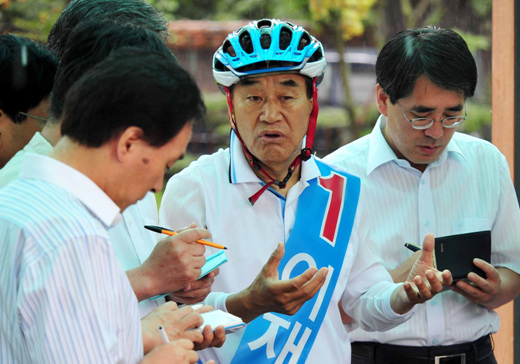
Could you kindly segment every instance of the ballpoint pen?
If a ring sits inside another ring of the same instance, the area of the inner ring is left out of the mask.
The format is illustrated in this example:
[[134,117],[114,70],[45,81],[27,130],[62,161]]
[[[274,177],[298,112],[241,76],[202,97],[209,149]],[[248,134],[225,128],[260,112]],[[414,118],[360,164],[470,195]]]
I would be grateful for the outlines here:
[[414,252],[421,250],[421,247],[418,246],[412,243],[405,243],[404,246],[410,250]]
[[163,326],[159,326],[158,329],[160,335],[162,339],[163,343],[168,343],[169,341],[169,339],[165,331]]
[[[175,231],[162,227],[150,225],[143,226],[147,229],[155,232],[164,234],[172,236],[179,234]],[[196,241],[196,243],[201,244],[219,249],[227,249],[227,247],[223,246],[223,245],[208,241],[200,239]]]

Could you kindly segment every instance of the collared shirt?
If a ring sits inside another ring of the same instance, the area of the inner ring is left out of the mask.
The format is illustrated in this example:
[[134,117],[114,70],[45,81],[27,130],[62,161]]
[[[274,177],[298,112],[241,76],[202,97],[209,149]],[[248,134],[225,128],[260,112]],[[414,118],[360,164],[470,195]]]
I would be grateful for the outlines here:
[[[367,239],[360,242],[371,248],[373,252],[382,258],[387,269],[395,269],[410,256],[411,252],[403,247],[404,243],[411,242],[421,246],[424,236],[428,233],[441,236],[484,230],[492,230],[492,248],[491,263],[495,266],[505,267],[520,273],[520,214],[518,204],[505,157],[491,143],[460,133],[455,133],[451,141],[438,159],[429,165],[423,173],[412,167],[407,160],[398,159],[386,141],[381,131],[387,119],[382,115],[371,133],[339,149],[324,159],[334,165],[360,177],[362,181],[361,196],[367,205],[366,214],[361,217],[369,228]],[[350,333],[354,341],[373,341],[401,345],[424,346],[448,345],[471,341],[498,330],[500,322],[496,313],[472,302],[450,290],[438,295],[424,305],[420,305],[411,320],[387,332],[371,333],[358,329]]]
[[[220,267],[220,274],[216,277],[210,294],[205,302],[226,311],[225,301],[230,293],[241,291],[252,283],[280,241],[286,242],[294,225],[299,197],[308,186],[308,181],[321,176],[314,157],[302,164],[300,180],[290,189],[285,197],[271,189],[265,192],[253,206],[249,203],[248,198],[259,190],[262,184],[249,166],[236,136],[232,133],[230,149],[220,150],[211,156],[204,156],[170,179],[167,185],[160,208],[160,223],[175,229],[195,221],[199,226],[208,227],[214,241],[227,246],[228,262]],[[338,302],[341,298],[347,309],[355,311],[359,316],[364,317],[367,327],[389,328],[407,319],[410,315],[399,316],[392,311],[389,305],[389,297],[397,286],[393,284],[387,272],[365,251],[358,251],[357,235],[353,232],[338,281],[322,325],[307,359],[308,363],[344,363],[350,361],[350,350],[349,339],[339,317]],[[212,358],[221,363],[229,363],[243,334],[242,330],[227,336],[226,342],[221,349],[208,349],[199,353],[203,361]],[[362,295],[371,287],[371,294]]]
[[[163,236],[144,228],[144,225],[157,225],[158,217],[157,205],[154,193],[149,192],[143,199],[125,209],[122,215],[122,221],[108,230],[109,236],[116,255],[125,271],[140,266],[150,255],[156,244]],[[140,312],[142,317],[146,316],[149,312],[158,307],[166,301],[163,297],[155,300],[145,299],[139,303]]]
[[[144,229],[144,225],[157,225],[157,205],[153,193],[148,193],[145,198],[130,206],[123,212],[121,223],[109,228],[109,235],[113,245],[116,255],[120,261],[125,271],[136,267],[140,265],[148,258],[159,239],[160,235]],[[30,142],[11,159],[0,171],[0,189],[4,187],[19,177],[23,159],[27,153],[32,153],[42,155],[48,155],[54,147],[37,131]],[[165,298],[161,298],[154,300],[144,300],[139,303],[142,318],[146,316],[149,312],[165,302]]]
[[24,156],[27,153],[31,153],[43,155],[49,154],[53,148],[51,144],[42,136],[40,132],[36,132],[27,145],[21,150],[16,153],[0,171],[0,189],[7,185],[18,178],[21,169]]
[[97,363],[136,363],[144,356],[137,301],[125,273],[114,255],[106,230],[120,220],[119,209],[97,185],[78,171],[50,157],[28,154],[25,158],[19,179],[0,191],[0,287],[0,362],[5,363],[69,363],[74,362]]

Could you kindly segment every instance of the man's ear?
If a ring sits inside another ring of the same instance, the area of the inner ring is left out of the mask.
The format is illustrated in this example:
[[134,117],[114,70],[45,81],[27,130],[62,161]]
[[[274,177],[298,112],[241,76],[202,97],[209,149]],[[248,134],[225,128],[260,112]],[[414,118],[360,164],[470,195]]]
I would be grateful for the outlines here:
[[229,123],[231,128],[236,128],[236,122],[234,114],[232,113],[230,108],[228,104],[228,115]]
[[9,125],[7,124],[12,122],[12,121],[2,109],[0,109],[0,149],[2,148],[5,138],[6,130],[5,130]]
[[143,138],[144,134],[142,129],[138,127],[132,126],[124,130],[117,139],[115,144],[116,146],[116,156],[118,160],[122,162],[130,158],[136,157],[138,156],[136,152],[139,152],[141,147],[146,143]]
[[376,84],[376,101],[378,110],[382,115],[387,116],[388,116],[388,102],[390,102],[388,95],[383,91],[382,87],[378,84]]

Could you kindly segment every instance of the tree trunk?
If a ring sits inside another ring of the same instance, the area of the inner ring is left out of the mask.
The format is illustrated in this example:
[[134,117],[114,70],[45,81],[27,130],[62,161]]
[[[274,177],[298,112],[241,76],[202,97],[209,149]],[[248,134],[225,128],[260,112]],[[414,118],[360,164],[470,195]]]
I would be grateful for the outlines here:
[[349,81],[350,75],[350,69],[346,67],[344,55],[346,50],[345,43],[342,36],[341,23],[339,11],[332,14],[332,23],[336,25],[333,28],[335,47],[339,55],[339,63],[340,75],[344,92],[344,107],[350,123],[351,131],[351,136],[353,140],[359,138],[360,134],[360,128],[356,121],[356,115],[351,93]]

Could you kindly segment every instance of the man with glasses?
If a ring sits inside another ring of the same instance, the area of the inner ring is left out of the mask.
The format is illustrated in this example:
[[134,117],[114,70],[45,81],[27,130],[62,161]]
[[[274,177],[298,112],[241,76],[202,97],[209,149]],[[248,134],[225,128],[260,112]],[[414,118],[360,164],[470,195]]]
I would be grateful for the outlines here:
[[35,133],[41,131],[49,112],[49,98],[58,62],[55,56],[43,46],[29,39],[12,34],[0,35],[0,171],[13,156],[28,143]]
[[366,332],[356,326],[356,318],[344,318],[352,339],[352,363],[496,363],[489,335],[499,330],[500,320],[494,309],[515,298],[520,290],[520,267],[518,242],[520,238],[520,212],[506,159],[491,143],[455,131],[456,127],[466,120],[466,100],[474,94],[477,78],[475,62],[464,40],[451,30],[429,27],[408,30],[395,34],[381,50],[376,63],[376,100],[381,116],[370,134],[343,147],[326,157],[326,161],[361,177],[361,197],[368,207],[363,218],[370,227],[365,246],[381,257],[396,283],[404,280],[417,253],[412,254],[402,246],[407,242],[420,243],[427,233],[442,236],[491,229],[492,239],[491,265],[477,258],[472,262],[485,272],[486,278],[482,278],[473,273],[467,275],[469,282],[459,281],[417,309],[417,313],[407,322],[386,332]]

